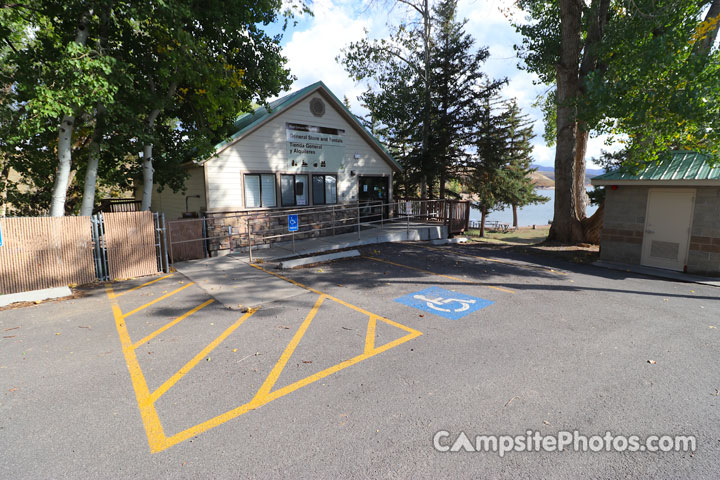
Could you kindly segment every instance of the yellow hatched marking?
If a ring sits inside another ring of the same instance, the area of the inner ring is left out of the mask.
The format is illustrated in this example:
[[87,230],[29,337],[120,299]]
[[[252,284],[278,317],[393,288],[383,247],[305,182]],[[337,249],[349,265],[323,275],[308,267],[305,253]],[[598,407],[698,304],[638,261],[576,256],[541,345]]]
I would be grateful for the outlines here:
[[320,295],[324,295],[325,297],[360,313],[370,316],[376,316],[376,315],[366,310],[346,302],[342,300],[303,284],[284,276],[268,270],[254,264],[250,264],[250,266],[300,287]]
[[188,362],[177,372],[153,392],[149,400],[154,403],[202,360],[250,317],[257,310],[249,309],[245,315],[244,315],[229,327],[218,337],[214,340],[193,358]]
[[[250,310],[199,353],[161,386],[151,394],[135,352],[137,347],[168,328],[212,302],[211,300],[197,307],[135,344],[131,340],[125,321],[127,317],[163,299],[173,295],[192,284],[186,285],[124,315],[117,302],[117,296],[110,285],[106,285],[106,292],[111,302],[112,309],[126,362],[136,397],[151,453],[156,453],[206,431],[332,374],[422,335],[419,331],[374,314],[363,309],[254,265],[254,267],[320,295],[318,299],[264,382],[252,400],[229,411],[168,437],[165,434],[154,403],[205,357],[209,353],[245,322],[256,310]],[[369,316],[364,352],[361,354],[274,391],[272,389],[299,343],[306,332],[320,307],[326,299],[333,301]],[[409,333],[404,336],[379,347],[375,346],[375,328],[377,319]]]
[[192,309],[181,316],[173,320],[165,325],[134,344],[133,343],[133,348],[136,349],[170,328],[193,314],[214,302],[214,299],[211,299]]
[[470,257],[480,259],[485,261],[498,263],[521,268],[543,270],[558,274],[559,275],[568,275],[568,273],[551,268],[539,265],[529,265],[497,259],[480,256],[469,253],[434,247],[403,242],[406,245],[414,247],[439,251],[453,254],[453,255]]
[[[129,372],[139,408],[141,417],[146,433],[151,452],[161,451],[166,448],[166,437],[157,412],[149,398],[150,394],[144,375],[137,359],[123,315],[116,300],[111,300],[113,313],[127,367]],[[109,284],[106,288],[108,296],[113,292]]]
[[302,338],[306,332],[320,307],[324,301],[326,297],[322,294],[318,299],[305,319],[283,352],[280,358],[256,394],[255,399],[261,400],[269,394],[296,348]]
[[[420,336],[423,334],[411,328],[383,318],[378,316],[373,317],[409,332],[409,334],[376,348],[321,371],[274,391],[269,391],[261,397],[260,392],[249,402],[197,425],[193,426],[166,439],[166,448],[186,440],[257,408],[264,406],[270,402],[335,373]],[[284,361],[282,356],[279,362]],[[291,342],[295,341],[295,336]]]
[[171,274],[163,276],[130,289],[123,291],[119,293],[113,293],[111,299],[116,298],[137,290],[155,283],[162,280],[173,276],[172,272]]
[[482,286],[504,292],[509,293],[516,293],[516,291],[500,287],[484,284],[471,280],[438,273],[416,267],[397,263],[387,260],[374,257],[364,256],[363,258],[369,259],[375,261],[384,263],[399,267],[417,271],[458,281],[471,284]]
[[368,327],[367,327],[365,344],[364,353],[367,354],[374,350],[375,342],[375,335],[377,318],[374,316],[370,316],[368,322]]
[[194,282],[190,282],[173,291],[155,299],[154,300],[139,307],[133,310],[128,313],[124,314],[124,318],[127,318],[137,313],[154,304],[172,296],[186,288],[194,284]]

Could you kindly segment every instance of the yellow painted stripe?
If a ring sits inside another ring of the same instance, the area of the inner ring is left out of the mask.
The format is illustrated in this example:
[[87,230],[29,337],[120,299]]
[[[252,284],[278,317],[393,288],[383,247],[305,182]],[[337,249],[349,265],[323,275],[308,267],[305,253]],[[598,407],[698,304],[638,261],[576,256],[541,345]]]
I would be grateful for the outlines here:
[[282,354],[280,358],[256,394],[254,399],[261,400],[269,394],[296,348],[302,338],[316,315],[320,307],[326,298],[326,295],[321,295],[318,299]]
[[365,315],[371,316],[375,316],[379,318],[383,318],[385,317],[380,317],[360,307],[351,304],[328,294],[303,284],[284,276],[268,270],[254,264],[249,264],[253,267],[304,289],[324,296],[329,299],[347,307]]
[[190,371],[204,358],[249,318],[257,310],[249,309],[248,312],[229,327],[218,337],[214,340],[180,369],[151,394],[149,401],[153,403],[155,402],[184,376]]
[[476,255],[464,252],[461,252],[450,249],[446,249],[403,242],[405,245],[448,253],[448,252],[454,255],[470,257],[480,259],[485,261],[498,263],[521,268],[543,270],[552,272],[561,275],[568,275],[568,273],[551,268],[539,265],[531,265],[497,259],[490,258]]
[[362,257],[368,259],[375,261],[384,263],[399,267],[421,272],[446,278],[466,283],[482,286],[504,292],[509,293],[517,293],[513,290],[507,289],[506,288],[489,285],[466,279],[438,273],[412,266],[401,264],[387,260],[374,257],[364,256]]
[[328,376],[350,366],[354,365],[364,360],[388,350],[422,335],[422,332],[417,332],[406,335],[380,347],[374,348],[371,353],[364,353],[321,371],[270,393],[265,398],[265,403],[276,399]]
[[163,276],[130,289],[123,291],[119,293],[113,293],[111,299],[116,298],[150,285],[162,280],[173,276],[172,272],[171,274]]
[[166,443],[166,448],[193,437],[252,410],[256,409],[292,392],[337,372],[422,335],[421,332],[403,326],[403,328],[413,332],[375,349],[370,353],[364,353],[295,382],[287,386],[271,392],[263,397],[255,397],[252,401],[185,430],[167,438]]
[[368,322],[368,327],[367,327],[365,344],[364,353],[367,354],[373,351],[375,345],[376,323],[377,319],[373,316],[370,316]]
[[135,349],[156,337],[158,335],[162,333],[193,314],[214,302],[214,299],[211,299],[205,302],[173,320],[136,343],[131,346]]
[[128,313],[124,314],[124,318],[127,318],[136,313],[144,309],[173,295],[194,284],[194,282],[190,282],[173,291],[155,299],[152,301],[133,310]]
[[[152,453],[166,449],[166,438],[163,428],[156,410],[149,400],[150,395],[146,380],[141,369],[134,350],[132,344],[122,312],[116,301],[111,299],[112,309],[123,352],[136,396],[142,421],[146,432],[150,449]],[[106,286],[109,298],[113,292],[112,287]]]

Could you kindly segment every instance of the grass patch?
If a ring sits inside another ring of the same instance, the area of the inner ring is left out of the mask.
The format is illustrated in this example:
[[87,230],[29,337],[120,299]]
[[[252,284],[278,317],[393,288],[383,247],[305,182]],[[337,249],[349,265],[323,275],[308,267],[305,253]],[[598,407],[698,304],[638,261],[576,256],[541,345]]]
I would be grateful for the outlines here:
[[516,231],[504,233],[500,232],[491,232],[485,231],[485,237],[479,237],[479,230],[475,229],[469,229],[466,233],[469,237],[473,237],[473,240],[484,241],[491,243],[495,243],[517,245],[534,245],[543,242],[547,237],[549,230],[548,225],[534,229],[531,227],[519,227]]

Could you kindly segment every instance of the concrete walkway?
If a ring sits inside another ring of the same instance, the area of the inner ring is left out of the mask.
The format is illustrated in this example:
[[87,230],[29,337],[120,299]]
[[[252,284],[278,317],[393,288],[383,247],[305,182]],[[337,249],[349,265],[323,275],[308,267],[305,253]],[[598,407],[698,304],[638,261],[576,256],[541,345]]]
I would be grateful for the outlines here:
[[[177,263],[174,266],[177,271],[184,275],[229,309],[244,310],[275,301],[288,299],[308,292],[307,290],[271,275],[250,265],[248,252],[230,254],[225,256]],[[294,253],[292,243],[285,242],[273,244],[270,248],[253,248],[253,261],[259,263],[261,268],[275,269],[274,262],[288,258],[377,243],[428,240],[447,238],[447,227],[423,224],[410,224],[409,228],[405,225],[391,225],[380,228],[369,227],[359,232],[334,236],[296,240]]]
[[615,270],[636,273],[654,277],[663,278],[671,280],[692,283],[696,283],[716,287],[720,287],[720,279],[709,277],[698,276],[674,271],[637,265],[624,264],[604,261],[601,260],[593,263],[594,266]]
[[[393,224],[386,225],[381,228],[375,225],[365,225],[359,234],[356,232],[339,235],[304,239],[293,242],[277,242],[268,247],[254,247],[252,251],[253,261],[260,259],[264,262],[274,262],[289,258],[378,243],[412,241],[425,241],[448,238],[447,227],[442,225],[431,225],[419,223]],[[243,256],[245,261],[249,261],[249,256],[246,252],[232,255]]]

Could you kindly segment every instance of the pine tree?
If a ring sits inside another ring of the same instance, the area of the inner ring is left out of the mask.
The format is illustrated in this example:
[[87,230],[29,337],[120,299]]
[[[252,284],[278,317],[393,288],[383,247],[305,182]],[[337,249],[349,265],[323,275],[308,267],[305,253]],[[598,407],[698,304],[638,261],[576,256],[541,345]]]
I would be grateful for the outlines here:
[[484,112],[484,105],[489,98],[499,90],[505,80],[489,81],[481,68],[489,55],[487,47],[475,49],[475,41],[465,30],[466,20],[457,20],[457,0],[446,0],[439,3],[434,9],[436,23],[432,61],[432,80],[431,87],[433,110],[431,118],[431,131],[430,154],[434,161],[427,173],[428,177],[439,181],[439,198],[445,198],[445,185],[447,181],[457,176],[458,169],[470,157],[473,134]]
[[548,202],[549,198],[536,193],[530,174],[537,170],[531,167],[531,160],[532,146],[530,142],[534,136],[532,129],[532,122],[527,115],[521,112],[515,99],[507,103],[505,132],[507,145],[506,178],[508,182],[506,194],[505,203],[511,206],[513,213],[513,226],[518,228],[518,208],[528,205]]
[[505,206],[510,183],[508,176],[508,172],[506,168],[508,156],[507,127],[507,111],[503,108],[503,104],[497,92],[484,101],[474,138],[475,153],[471,158],[467,166],[469,177],[468,187],[475,200],[471,207],[480,210],[481,214],[480,236],[484,236],[485,221],[488,213],[493,210],[500,209]]

